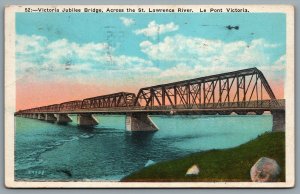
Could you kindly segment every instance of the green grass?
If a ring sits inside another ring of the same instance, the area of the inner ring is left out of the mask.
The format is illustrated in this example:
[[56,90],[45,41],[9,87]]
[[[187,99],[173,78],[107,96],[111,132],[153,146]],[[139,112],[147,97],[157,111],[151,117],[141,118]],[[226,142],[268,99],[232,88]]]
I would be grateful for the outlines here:
[[[151,181],[155,182],[174,181],[180,182],[185,181],[214,182],[224,181],[245,182],[251,181],[250,176],[250,169],[260,157],[268,157],[276,160],[281,168],[281,173],[279,179],[279,181],[285,182],[285,132],[270,132],[262,135],[257,138],[237,147],[228,149],[218,150],[213,150],[196,153],[174,160],[162,162],[142,169],[123,178],[121,181],[128,182],[134,181],[135,182],[147,182]],[[199,175],[195,176],[185,176],[186,170],[196,163],[200,169]]]

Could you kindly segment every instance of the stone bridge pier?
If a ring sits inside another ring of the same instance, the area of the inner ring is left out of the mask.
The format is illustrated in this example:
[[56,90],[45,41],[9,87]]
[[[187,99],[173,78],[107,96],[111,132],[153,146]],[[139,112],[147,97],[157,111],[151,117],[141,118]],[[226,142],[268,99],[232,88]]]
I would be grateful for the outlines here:
[[39,113],[38,116],[38,120],[45,120],[45,114],[41,113]]
[[61,124],[65,123],[72,122],[72,119],[67,115],[69,114],[56,114],[55,117],[56,115],[57,123],[61,123]]
[[78,114],[77,117],[77,124],[80,126],[94,126],[99,124],[99,123],[95,117],[91,114]]
[[33,119],[38,119],[38,114],[33,114]]
[[50,113],[46,113],[45,116],[45,120],[47,121],[54,122],[58,119],[53,115],[55,114]]
[[149,116],[148,114],[144,113],[130,113],[126,114],[126,130],[129,131],[157,131],[158,129],[158,128]]
[[272,131],[285,131],[285,110],[272,110],[271,113],[273,117],[273,122]]

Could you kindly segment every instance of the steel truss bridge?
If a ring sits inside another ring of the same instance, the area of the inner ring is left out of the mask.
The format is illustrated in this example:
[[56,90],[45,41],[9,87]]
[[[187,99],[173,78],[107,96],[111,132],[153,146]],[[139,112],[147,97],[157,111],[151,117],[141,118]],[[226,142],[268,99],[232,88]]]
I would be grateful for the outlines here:
[[276,98],[271,88],[262,72],[256,68],[247,69],[197,78],[193,79],[141,88],[137,94],[126,92],[122,92],[66,102],[23,110],[17,111],[14,115],[32,118],[37,118],[42,120],[70,122],[70,119],[64,120],[68,114],[78,114],[78,124],[83,125],[92,125],[99,124],[91,114],[126,114],[126,128],[130,130],[141,130],[151,128],[157,128],[148,116],[150,114],[175,114],[228,115],[234,113],[239,115],[254,114],[260,115],[269,110],[273,116],[273,130],[284,130],[285,120],[285,100]]

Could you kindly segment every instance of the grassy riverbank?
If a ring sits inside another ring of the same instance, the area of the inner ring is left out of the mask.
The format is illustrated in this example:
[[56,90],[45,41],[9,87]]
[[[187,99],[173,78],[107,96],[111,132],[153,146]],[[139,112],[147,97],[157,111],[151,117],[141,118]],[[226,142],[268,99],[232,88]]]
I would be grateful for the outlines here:
[[[285,132],[276,132],[272,133],[266,133],[244,144],[234,148],[219,150],[213,150],[196,153],[187,156],[176,160],[162,162],[142,169],[120,180],[125,182],[136,181],[140,182],[151,181],[197,181],[205,182],[232,181],[251,181],[250,176],[250,170],[254,163],[261,157],[267,157],[275,159],[278,163],[282,170],[280,176],[280,181],[285,181]],[[185,176],[186,170],[196,163],[200,168],[200,173],[196,176]]]

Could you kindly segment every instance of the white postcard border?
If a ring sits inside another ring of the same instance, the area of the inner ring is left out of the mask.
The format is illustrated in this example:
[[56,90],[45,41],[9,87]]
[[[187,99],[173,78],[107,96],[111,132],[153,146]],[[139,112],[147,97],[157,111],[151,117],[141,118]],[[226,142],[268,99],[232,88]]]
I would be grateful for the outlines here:
[[[5,9],[5,97],[5,183],[6,187],[21,188],[197,188],[201,187],[206,188],[231,188],[236,187],[253,188],[276,188],[293,187],[295,183],[295,124],[294,111],[295,105],[294,66],[294,7],[290,5],[24,5],[20,6],[10,6]],[[16,89],[15,85],[16,81],[15,72],[15,12],[24,12],[24,7],[63,8],[77,8],[81,7],[94,8],[118,8],[122,7],[149,8],[179,8],[177,7],[199,9],[200,7],[209,9],[212,8],[222,8],[226,7],[237,8],[246,8],[255,13],[262,12],[279,12],[286,13],[286,27],[287,31],[286,50],[287,60],[285,90],[286,106],[286,176],[286,182],[266,183],[244,182],[155,182],[99,182],[95,181],[87,182],[36,182],[14,181],[14,138],[15,134],[14,115],[16,104]]]

